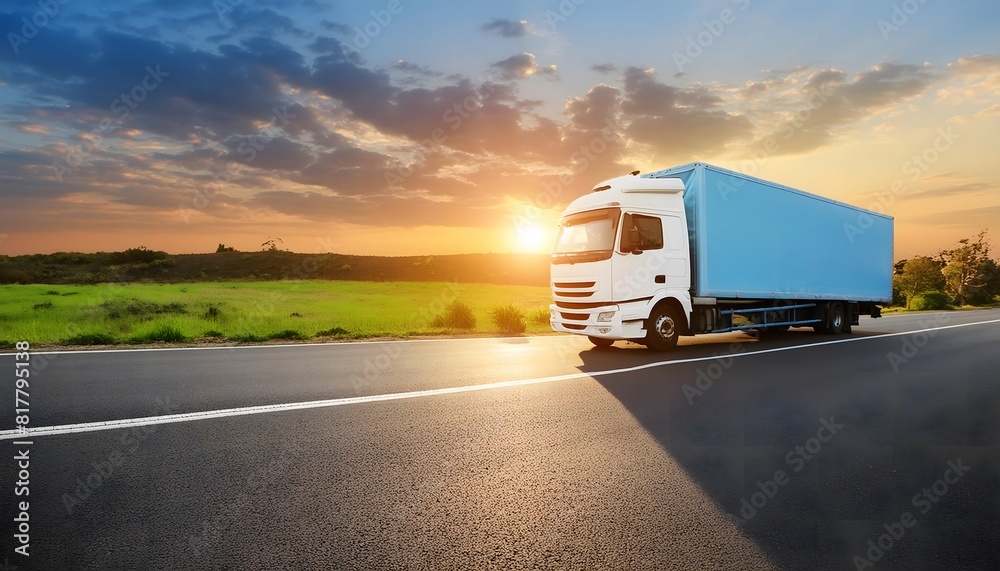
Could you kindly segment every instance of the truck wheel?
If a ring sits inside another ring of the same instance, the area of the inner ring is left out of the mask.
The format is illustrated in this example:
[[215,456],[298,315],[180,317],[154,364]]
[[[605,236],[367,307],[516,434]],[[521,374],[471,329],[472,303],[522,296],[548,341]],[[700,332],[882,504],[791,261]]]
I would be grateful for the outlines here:
[[647,325],[647,332],[645,340],[645,344],[651,349],[657,351],[666,351],[676,346],[678,340],[680,328],[680,322],[673,309],[668,306],[663,306],[654,310],[649,319]]
[[846,317],[843,304],[836,302],[830,306],[829,333],[834,334],[840,334],[844,329],[846,321]]
[[615,340],[611,339],[601,338],[592,336],[588,336],[589,341],[598,348],[606,348],[612,346]]

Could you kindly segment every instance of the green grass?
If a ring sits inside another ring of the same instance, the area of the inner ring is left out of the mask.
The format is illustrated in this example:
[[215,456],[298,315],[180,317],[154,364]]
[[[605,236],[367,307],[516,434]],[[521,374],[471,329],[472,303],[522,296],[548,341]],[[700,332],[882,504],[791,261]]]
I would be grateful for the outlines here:
[[[27,285],[0,285],[0,326],[4,341],[28,340],[34,344],[117,344],[215,340],[224,339],[237,342],[257,342],[269,340],[351,339],[463,333],[482,334],[503,334],[491,317],[491,310],[498,306],[516,306],[524,315],[547,315],[550,293],[547,287],[421,282],[301,281],[237,282],[216,282],[173,284]],[[457,301],[469,307],[476,326],[467,330],[431,325]],[[549,332],[548,320],[528,319],[526,333]]]

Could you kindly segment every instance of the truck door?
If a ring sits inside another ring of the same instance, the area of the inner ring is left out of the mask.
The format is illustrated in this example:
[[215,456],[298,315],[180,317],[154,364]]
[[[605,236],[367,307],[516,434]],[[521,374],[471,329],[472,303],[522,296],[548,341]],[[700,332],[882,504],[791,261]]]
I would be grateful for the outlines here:
[[657,291],[665,289],[687,289],[689,285],[688,266],[683,225],[679,216],[646,214],[631,212],[625,212],[622,219],[620,238],[614,256],[614,297],[617,302],[636,300],[653,297]]

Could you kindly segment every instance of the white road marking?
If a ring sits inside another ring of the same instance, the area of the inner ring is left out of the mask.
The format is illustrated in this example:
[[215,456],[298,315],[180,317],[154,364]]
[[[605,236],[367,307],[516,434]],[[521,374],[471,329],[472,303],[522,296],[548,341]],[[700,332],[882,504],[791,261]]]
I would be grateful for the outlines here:
[[[556,335],[534,335],[511,337],[454,337],[419,339],[402,339],[358,340],[315,343],[298,343],[250,345],[199,346],[191,347],[163,347],[107,349],[43,350],[31,352],[34,355],[98,354],[109,353],[123,353],[146,352],[226,350],[241,349],[305,348],[310,347],[347,347],[361,345],[400,343],[422,343],[468,341],[494,341],[557,338],[565,336],[565,333]],[[911,312],[885,315],[880,319],[906,317],[918,317],[924,315],[933,315],[935,312]],[[0,353],[0,357],[9,356],[15,356],[15,352]]]
[[987,324],[1000,323],[1000,319],[986,321],[949,325],[902,332],[896,332],[865,337],[851,337],[814,343],[759,350],[741,353],[662,361],[624,368],[600,371],[575,373],[556,376],[406,392],[302,402],[255,406],[127,419],[33,428],[0,431],[0,440],[89,432],[230,417],[286,411],[339,406],[364,403],[409,399],[433,396],[522,386],[568,380],[615,375],[675,364],[710,361],[722,358],[742,358],[762,354],[814,348],[821,346],[855,342]]

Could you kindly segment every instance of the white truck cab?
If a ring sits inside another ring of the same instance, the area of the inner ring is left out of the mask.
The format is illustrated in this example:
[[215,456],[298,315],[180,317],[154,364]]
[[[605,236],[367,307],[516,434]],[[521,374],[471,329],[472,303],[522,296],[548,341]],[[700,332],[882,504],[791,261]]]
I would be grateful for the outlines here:
[[[552,259],[550,279],[554,303],[550,307],[550,322],[555,331],[587,335],[595,345],[606,346],[618,339],[639,340],[661,350],[676,343],[678,335],[687,328],[686,318],[691,312],[691,267],[688,235],[683,198],[685,184],[678,178],[643,178],[629,174],[596,185],[592,192],[573,201],[566,209],[560,223],[562,228]],[[647,334],[647,324],[651,325],[655,333]]]

